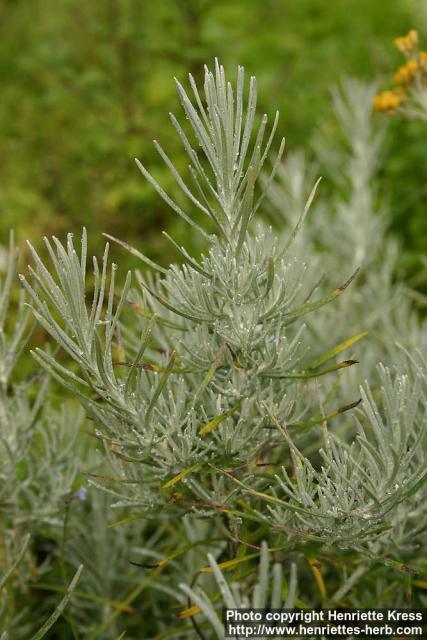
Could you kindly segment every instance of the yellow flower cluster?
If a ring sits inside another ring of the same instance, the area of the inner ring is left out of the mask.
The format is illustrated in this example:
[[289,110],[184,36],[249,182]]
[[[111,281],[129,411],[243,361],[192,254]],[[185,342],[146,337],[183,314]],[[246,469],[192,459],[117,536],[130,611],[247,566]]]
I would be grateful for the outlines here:
[[396,110],[401,104],[405,98],[405,92],[399,88],[390,90],[384,91],[375,97],[373,101],[373,107],[375,111],[382,112],[390,112]]
[[419,38],[417,30],[411,30],[404,36],[399,37],[394,40],[395,46],[404,54],[407,59],[406,63],[398,68],[394,76],[395,83],[401,86],[391,90],[384,91],[375,97],[373,101],[373,107],[375,111],[392,112],[402,105],[408,95],[402,87],[406,88],[411,95],[411,87],[417,79],[426,79],[422,77],[427,75],[427,51],[418,51]]
[[416,30],[411,30],[404,36],[399,37],[394,40],[395,45],[403,54],[407,55],[410,54],[417,48],[419,40],[418,33]]
[[394,79],[397,84],[406,85],[411,83],[415,79],[416,74],[420,67],[418,60],[412,57],[406,64],[400,67],[395,74]]

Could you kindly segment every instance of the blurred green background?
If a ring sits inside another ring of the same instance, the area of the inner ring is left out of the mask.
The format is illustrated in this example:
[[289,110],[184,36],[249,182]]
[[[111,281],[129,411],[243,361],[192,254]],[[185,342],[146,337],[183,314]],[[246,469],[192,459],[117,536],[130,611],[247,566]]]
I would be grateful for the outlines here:
[[[141,247],[149,255],[157,257],[171,251],[158,230],[167,228],[182,242],[188,231],[140,175],[132,159],[137,155],[171,193],[176,185],[152,147],[151,139],[159,139],[181,169],[187,165],[167,112],[180,112],[172,76],[184,81],[188,71],[200,79],[204,63],[218,56],[230,72],[240,63],[259,78],[260,110],[281,110],[280,132],[286,136],[289,150],[301,146],[309,150],[317,124],[332,117],[329,90],[343,75],[354,75],[370,80],[378,78],[386,85],[400,59],[392,44],[393,37],[417,27],[427,49],[427,17],[423,1],[409,0],[262,0],[64,0],[0,0],[0,63],[1,85],[0,114],[0,242],[6,242],[8,228],[15,227],[19,243],[29,237],[38,245],[43,234],[60,234],[87,226],[93,251],[100,251],[103,230]],[[412,270],[427,244],[427,132],[424,124],[395,119],[390,124],[387,136],[387,151],[381,176],[383,192],[391,204],[392,228],[403,238],[406,256],[412,256]],[[130,257],[121,251],[121,263],[126,265]]]

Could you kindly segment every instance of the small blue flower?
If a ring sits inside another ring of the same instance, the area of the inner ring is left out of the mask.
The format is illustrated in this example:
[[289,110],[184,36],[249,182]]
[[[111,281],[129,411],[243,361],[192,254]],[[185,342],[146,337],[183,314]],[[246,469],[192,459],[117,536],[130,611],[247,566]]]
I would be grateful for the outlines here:
[[80,486],[75,492],[75,497],[76,497],[81,501],[85,501],[87,496],[87,491],[86,487],[82,486]]

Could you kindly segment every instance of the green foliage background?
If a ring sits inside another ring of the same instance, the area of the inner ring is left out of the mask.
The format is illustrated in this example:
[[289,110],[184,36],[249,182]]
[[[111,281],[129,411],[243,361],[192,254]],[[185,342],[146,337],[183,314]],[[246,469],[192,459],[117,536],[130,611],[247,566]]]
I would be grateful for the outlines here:
[[[280,131],[287,136],[288,148],[308,147],[318,124],[330,117],[329,88],[345,74],[388,81],[399,58],[392,45],[392,38],[415,26],[423,39],[423,21],[416,0],[391,0],[386,4],[365,0],[168,0],[157,2],[135,0],[2,0],[0,7],[0,241],[5,244],[9,227],[15,227],[19,243],[29,237],[38,245],[42,235],[80,229],[86,224],[94,251],[102,244],[101,231],[106,231],[132,243],[143,244],[145,253],[157,257],[170,249],[159,233],[159,228],[170,228],[179,241],[189,232],[176,217],[170,215],[151,187],[143,180],[133,162],[134,155],[140,157],[164,186],[173,192],[176,185],[150,144],[152,138],[159,138],[185,174],[185,159],[172,127],[165,127],[166,112],[180,110],[172,77],[183,80],[188,70],[200,79],[203,65],[217,55],[229,70],[241,63],[258,78],[263,102],[258,109],[277,105],[281,111]],[[404,238],[406,249],[414,254],[425,250],[427,242],[426,200],[427,164],[422,124],[395,120],[389,128],[389,150],[383,169],[384,194],[391,203],[393,228]],[[121,263],[129,259],[121,253]]]

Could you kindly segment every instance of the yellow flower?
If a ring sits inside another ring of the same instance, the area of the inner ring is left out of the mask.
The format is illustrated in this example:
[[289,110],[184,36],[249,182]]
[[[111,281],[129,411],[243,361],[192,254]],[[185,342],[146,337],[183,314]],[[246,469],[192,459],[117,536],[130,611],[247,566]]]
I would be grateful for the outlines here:
[[419,65],[420,69],[424,72],[427,72],[427,52],[423,51],[422,50],[419,54]]
[[399,37],[394,40],[394,44],[401,52],[405,54],[409,54],[413,52],[417,48],[419,40],[418,33],[416,30],[410,30],[405,36]]
[[389,112],[393,111],[399,107],[405,99],[405,95],[404,91],[400,87],[392,90],[384,91],[375,97],[373,101],[373,107],[375,111],[382,112]]
[[396,83],[401,84],[408,84],[412,82],[419,68],[419,63],[416,59],[412,58],[404,65],[399,68],[396,73],[394,77]]

